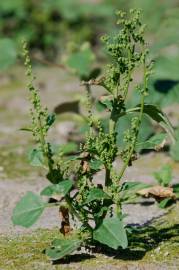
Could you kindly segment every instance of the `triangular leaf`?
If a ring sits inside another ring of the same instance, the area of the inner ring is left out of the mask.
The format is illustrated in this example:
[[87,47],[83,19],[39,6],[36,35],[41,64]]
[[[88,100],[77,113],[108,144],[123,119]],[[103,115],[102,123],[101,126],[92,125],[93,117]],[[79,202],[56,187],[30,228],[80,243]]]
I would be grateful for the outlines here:
[[154,173],[154,177],[155,177],[159,184],[166,187],[169,186],[169,185],[172,180],[172,169],[170,165],[167,164],[163,166],[160,170],[160,171]]
[[47,186],[46,188],[42,190],[41,195],[47,196],[51,196],[55,194],[59,194],[64,196],[69,192],[72,187],[73,183],[71,180],[65,180],[57,184]]
[[29,151],[28,155],[28,159],[31,165],[34,166],[43,166],[44,164],[44,158],[43,153],[41,149],[33,149]]
[[106,199],[110,199],[110,198],[102,189],[98,188],[94,187],[96,188],[92,188],[89,192],[86,200],[84,204],[87,204],[93,201],[97,200]]
[[19,225],[25,227],[29,227],[35,223],[42,213],[47,204],[43,202],[39,196],[31,192],[27,192],[25,196],[19,201],[13,211],[13,213],[12,220],[14,225]]
[[114,249],[116,249],[121,246],[123,248],[127,248],[128,244],[127,236],[126,231],[124,227],[123,223],[119,217],[111,217],[113,218],[108,218],[104,219],[102,224],[95,230],[93,234],[93,238],[101,243],[106,245]]
[[80,247],[82,243],[82,241],[78,239],[72,240],[65,239],[59,240],[61,239],[55,239],[52,244],[52,247],[47,249],[46,250],[45,252],[47,256],[48,256],[53,260],[58,260],[66,256],[71,254],[72,253]]

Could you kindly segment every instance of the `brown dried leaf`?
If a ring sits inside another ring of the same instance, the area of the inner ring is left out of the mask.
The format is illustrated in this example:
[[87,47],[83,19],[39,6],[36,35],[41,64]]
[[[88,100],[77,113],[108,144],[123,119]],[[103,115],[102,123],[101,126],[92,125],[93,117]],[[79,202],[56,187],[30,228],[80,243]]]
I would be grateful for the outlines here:
[[60,217],[62,221],[61,220],[61,225],[60,232],[65,236],[71,232],[72,230],[72,228],[70,226],[69,216],[69,212],[68,208],[64,206],[60,206],[59,211]]
[[176,197],[174,193],[173,192],[173,188],[169,187],[165,187],[158,185],[152,187],[148,188],[147,188],[137,191],[137,194],[147,198],[152,197],[156,199],[158,201],[162,200],[166,198],[169,198],[176,199]]
[[88,162],[86,161],[82,161],[83,174],[84,173],[86,173],[90,171],[90,167]]

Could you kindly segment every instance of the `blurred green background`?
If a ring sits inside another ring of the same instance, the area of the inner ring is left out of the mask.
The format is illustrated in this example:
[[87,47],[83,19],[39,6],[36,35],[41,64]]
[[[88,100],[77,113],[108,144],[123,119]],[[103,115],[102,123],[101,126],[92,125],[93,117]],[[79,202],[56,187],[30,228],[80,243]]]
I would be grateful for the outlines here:
[[179,39],[178,33],[179,25],[179,1],[175,0],[127,0],[82,0],[37,0],[7,0],[0,2],[0,69],[3,70],[16,62],[21,50],[21,40],[26,39],[33,53],[40,53],[46,59],[54,60],[58,56],[63,53],[67,46],[67,42],[74,42],[79,45],[86,41],[90,42],[93,48],[99,53],[99,45],[100,47],[99,37],[105,32],[115,31],[114,23],[115,19],[114,12],[118,9],[127,10],[130,8],[141,8],[143,11],[143,19],[147,26],[147,38],[153,54],[155,58],[161,56],[158,65],[162,65],[162,69],[158,71],[158,77],[164,77],[168,76],[174,79],[178,79],[178,73],[175,68],[179,61],[178,51]]
[[[97,77],[107,61],[104,50],[100,41],[100,37],[105,33],[114,33],[117,29],[115,11],[119,9],[128,11],[131,8],[138,8],[142,10],[143,21],[147,24],[146,33],[146,38],[150,51],[151,58],[154,59],[154,73],[149,82],[150,91],[150,95],[146,98],[146,102],[156,104],[166,111],[176,129],[177,142],[170,152],[174,160],[179,161],[179,112],[177,115],[179,99],[179,0],[173,0],[75,0],[5,0],[0,2],[0,69],[1,95],[3,108],[2,121],[7,121],[7,109],[10,103],[6,102],[10,96],[15,98],[18,94],[12,91],[15,88],[24,87],[24,78],[21,79],[22,70],[18,73],[20,83],[16,87],[17,81],[11,81],[14,75],[16,70],[19,65],[23,70],[22,49],[22,39],[27,40],[34,66],[40,63],[44,63],[48,66],[64,67],[71,68],[76,71],[76,79],[87,80],[94,76]],[[156,132],[156,130],[148,119],[144,119],[141,134],[141,140],[146,140]],[[53,74],[48,69],[48,75],[44,73],[41,85],[43,87],[49,80],[55,89],[53,82],[58,77],[57,72]],[[122,122],[119,121],[119,132],[118,137],[120,143],[122,140],[123,132],[130,123],[130,119],[123,118]],[[62,92],[66,93],[63,70],[59,84],[61,88],[59,103],[62,102]],[[134,91],[129,100],[130,106],[138,104],[138,100],[137,91]],[[56,91],[53,98],[50,92],[48,100],[56,100]],[[10,83],[3,82],[10,73]],[[73,77],[65,80],[75,81]],[[68,93],[68,99],[73,97]],[[57,113],[60,114],[61,106]],[[74,89],[75,94],[79,91]],[[5,94],[6,87],[8,90]]]

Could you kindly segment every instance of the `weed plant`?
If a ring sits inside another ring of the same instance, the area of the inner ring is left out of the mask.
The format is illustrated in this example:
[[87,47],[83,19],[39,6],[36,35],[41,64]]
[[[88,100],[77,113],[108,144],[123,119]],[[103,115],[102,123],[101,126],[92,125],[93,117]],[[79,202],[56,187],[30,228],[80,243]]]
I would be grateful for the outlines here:
[[[102,41],[112,62],[106,66],[104,76],[84,82],[87,90],[88,128],[85,141],[80,147],[78,154],[72,157],[66,157],[62,151],[55,151],[53,144],[48,139],[48,132],[55,120],[55,115],[48,112],[47,108],[42,106],[38,91],[34,85],[34,77],[26,43],[24,43],[24,49],[25,64],[29,81],[28,87],[29,91],[31,106],[30,112],[32,121],[31,125],[27,130],[32,133],[36,146],[30,154],[31,164],[43,167],[47,171],[46,175],[51,184],[42,190],[40,196],[29,192],[18,202],[14,210],[12,219],[14,224],[29,227],[35,223],[46,207],[59,207],[62,220],[60,232],[66,237],[54,240],[51,247],[46,249],[46,253],[53,260],[57,260],[73,252],[82,246],[92,246],[105,245],[115,250],[121,247],[125,249],[128,245],[128,231],[123,222],[125,216],[122,210],[122,205],[130,201],[135,195],[137,189],[146,186],[142,183],[137,183],[121,182],[127,167],[133,165],[133,161],[137,159],[137,151],[143,147],[138,140],[139,131],[144,113],[160,124],[168,133],[173,140],[173,130],[166,116],[154,105],[145,103],[145,98],[148,94],[148,80],[152,70],[152,63],[148,56],[148,50],[145,43],[144,36],[145,25],[141,24],[140,11],[136,10],[130,10],[129,14],[117,11],[119,30],[116,34],[103,36]],[[93,116],[93,105],[88,90],[94,85],[98,85],[104,88],[106,94],[100,101],[108,114],[109,124],[107,132],[103,128],[100,120]],[[140,102],[136,107],[126,108],[126,102],[133,78],[135,72],[140,70],[141,80],[135,85],[134,89],[140,96]],[[122,145],[118,146],[116,140],[117,135],[116,124],[119,118],[129,114],[133,115],[130,128],[125,131]],[[102,169],[105,175],[102,184],[96,184],[94,177]],[[66,236],[72,231],[71,218],[77,232],[72,239]],[[54,194],[61,197],[56,201],[46,200],[42,197],[53,198]],[[120,160],[119,168],[113,165]],[[157,143],[153,142],[154,149]]]

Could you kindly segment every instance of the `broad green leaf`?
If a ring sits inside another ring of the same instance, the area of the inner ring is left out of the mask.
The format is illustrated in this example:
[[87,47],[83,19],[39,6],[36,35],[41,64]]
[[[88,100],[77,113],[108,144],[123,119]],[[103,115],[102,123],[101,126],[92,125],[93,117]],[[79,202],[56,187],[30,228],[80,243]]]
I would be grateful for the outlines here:
[[94,188],[91,189],[88,194],[85,202],[83,203],[86,204],[87,204],[93,201],[98,200],[106,199],[110,199],[110,198],[102,189],[94,187]]
[[43,153],[41,149],[33,149],[29,151],[28,155],[28,159],[31,165],[34,166],[43,166],[44,164],[44,158]]
[[53,260],[58,260],[66,256],[71,254],[81,246],[82,242],[82,241],[78,239],[74,240],[62,239],[55,239],[52,244],[52,247],[45,250],[46,255],[50,257]]
[[46,187],[46,188],[42,190],[41,195],[47,196],[51,196],[55,194],[59,194],[65,196],[71,189],[73,185],[73,182],[70,180],[65,180],[63,181],[58,184],[50,185]]
[[13,40],[12,40],[8,38],[0,38],[0,70],[4,70],[8,68],[12,65],[15,64],[17,57],[17,53],[16,46]]
[[154,176],[156,180],[157,180],[159,184],[166,187],[169,186],[170,182],[171,184],[172,178],[172,169],[170,165],[164,165],[161,169],[160,171],[154,173]]
[[[144,113],[146,114],[152,119],[161,125],[166,131],[169,135],[173,143],[175,141],[175,137],[173,128],[165,113],[161,111],[158,107],[152,104],[144,104]],[[140,105],[139,105],[134,108],[130,110],[128,110],[128,113],[137,112],[141,111],[140,110]]]
[[159,133],[161,134],[156,134],[153,136],[148,140],[144,142],[138,143],[137,142],[136,149],[137,151],[141,151],[143,149],[155,149],[155,150],[163,148],[165,144],[165,142],[167,135],[164,133]]
[[78,145],[77,144],[73,142],[71,142],[64,144],[59,144],[61,145],[57,144],[58,145],[53,144],[51,145],[53,153],[55,154],[59,154],[60,152],[66,155],[69,154],[76,152],[78,148]]
[[118,249],[118,247],[127,248],[128,244],[127,236],[126,231],[124,227],[123,223],[120,218],[116,217],[111,217],[113,218],[106,218],[104,219],[102,224],[93,232],[93,236],[94,240],[99,241],[99,242],[108,246],[114,249]]
[[95,57],[92,51],[89,46],[83,46],[79,52],[75,52],[71,54],[67,60],[66,64],[76,73],[81,77],[88,77],[91,71],[92,65],[95,58]]
[[165,79],[178,80],[179,78],[178,70],[179,60],[179,56],[177,55],[178,56],[164,55],[166,56],[162,56],[157,59],[156,58],[155,71],[155,78],[160,79]]
[[42,201],[40,196],[37,195],[31,192],[27,192],[25,196],[19,201],[13,211],[12,220],[14,225],[19,225],[27,228],[31,226],[35,223],[42,213],[47,204]]
[[[119,118],[116,125],[117,139],[117,143],[119,147],[123,146],[124,144],[123,140],[124,134],[125,131],[131,127],[131,123],[132,115],[128,114],[124,116]],[[154,130],[152,124],[150,120],[145,114],[142,120],[141,127],[139,131],[138,140],[140,142],[142,142],[148,139],[152,134]]]

